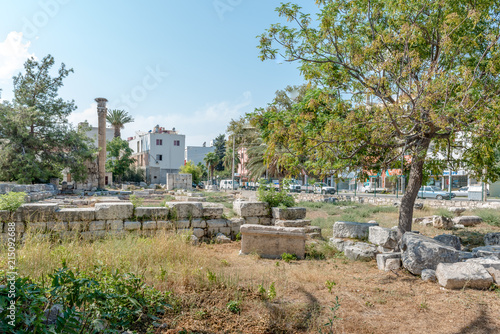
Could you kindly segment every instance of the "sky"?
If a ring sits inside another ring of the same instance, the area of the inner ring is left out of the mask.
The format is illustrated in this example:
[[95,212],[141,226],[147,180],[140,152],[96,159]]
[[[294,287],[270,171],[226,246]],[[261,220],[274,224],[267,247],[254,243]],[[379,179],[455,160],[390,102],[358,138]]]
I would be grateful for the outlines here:
[[[276,91],[291,85],[298,85],[304,82],[297,68],[300,64],[271,60],[262,62],[259,58],[258,38],[272,23],[284,22],[275,11],[281,1],[267,0],[147,0],[143,1],[93,0],[3,0],[0,15],[0,79],[1,99],[12,100],[12,77],[22,71],[24,62],[31,56],[39,60],[50,53],[55,59],[54,71],[63,63],[75,71],[66,78],[59,93],[65,100],[74,100],[78,108],[68,119],[75,125],[84,120],[97,127],[96,97],[108,98],[108,109],[124,109],[135,119],[134,123],[127,124],[122,132],[122,138],[134,136],[136,131],[149,131],[157,124],[168,129],[174,128],[186,137],[186,146],[201,146],[205,141],[208,145],[216,136],[225,132],[230,120],[238,118],[272,101]],[[308,13],[317,10],[313,0],[296,1]]]

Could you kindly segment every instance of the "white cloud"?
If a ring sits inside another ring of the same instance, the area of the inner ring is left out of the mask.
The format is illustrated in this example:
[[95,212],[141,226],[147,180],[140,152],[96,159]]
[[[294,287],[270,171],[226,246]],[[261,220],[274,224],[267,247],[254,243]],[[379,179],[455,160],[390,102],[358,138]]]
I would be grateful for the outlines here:
[[23,33],[20,32],[13,31],[9,33],[4,41],[0,43],[0,88],[2,88],[2,98],[7,99],[12,97],[12,76],[16,74],[23,68],[23,65],[28,58],[33,57],[36,59],[35,54],[28,51],[31,43],[29,41],[23,42]]
[[[205,142],[209,145],[211,140],[220,134],[225,133],[230,120],[239,118],[247,111],[251,104],[252,97],[250,92],[244,92],[240,98],[236,101],[224,101],[211,105],[205,107],[192,113],[187,112],[174,114],[138,115],[132,115],[134,118],[134,122],[126,125],[122,132],[122,138],[132,137],[136,135],[135,131],[147,131],[152,130],[157,123],[162,127],[169,129],[175,128],[181,134],[186,135],[186,146],[200,146]],[[90,125],[97,126],[97,103],[92,103],[88,108],[80,112],[73,112],[69,117],[69,121],[76,126],[79,122],[88,121]]]

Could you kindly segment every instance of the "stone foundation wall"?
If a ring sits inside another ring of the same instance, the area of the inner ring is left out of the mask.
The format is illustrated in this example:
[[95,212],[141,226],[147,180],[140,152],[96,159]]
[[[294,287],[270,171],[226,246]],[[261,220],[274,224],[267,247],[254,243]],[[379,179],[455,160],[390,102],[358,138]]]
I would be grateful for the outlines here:
[[6,240],[9,224],[15,223],[18,239],[22,239],[23,234],[30,230],[55,238],[78,237],[87,240],[92,240],[107,236],[123,236],[131,233],[141,235],[150,236],[163,231],[170,231],[178,233],[189,232],[201,239],[211,239],[221,232],[234,240],[245,220],[240,218],[226,219],[223,215],[223,206],[211,203],[177,202],[168,202],[165,207],[142,207],[134,208],[130,202],[121,202],[119,203],[96,203],[94,208],[59,208],[58,204],[47,203],[25,204],[12,214],[7,211],[0,211],[0,240]]
[[4,183],[0,185],[0,194],[6,194],[10,192],[24,192],[27,194],[26,198],[26,202],[32,202],[39,201],[45,199],[50,198],[58,194],[58,189],[52,184],[44,184],[24,185],[16,184]]
[[[327,202],[334,198],[340,201],[350,201],[375,205],[386,206],[399,206],[401,199],[394,198],[366,196],[334,195],[308,194],[295,194],[296,201],[315,202]],[[463,200],[452,200],[454,201],[444,200],[417,199],[415,203],[421,203],[425,206],[433,208],[462,207],[469,209],[484,208],[500,209],[500,202],[492,202],[470,201],[465,199]]]

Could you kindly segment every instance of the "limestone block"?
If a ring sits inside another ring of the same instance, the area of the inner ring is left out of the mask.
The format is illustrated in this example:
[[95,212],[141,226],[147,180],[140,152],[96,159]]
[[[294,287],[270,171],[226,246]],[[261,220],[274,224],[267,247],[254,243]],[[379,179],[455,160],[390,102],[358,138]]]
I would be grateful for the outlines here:
[[245,224],[256,225],[260,225],[260,221],[259,217],[246,217],[244,218],[245,220]]
[[276,208],[272,208],[272,216],[274,219],[281,220],[300,220],[305,218],[306,216],[306,208],[300,207],[283,208],[279,208],[275,207]]
[[157,220],[161,220],[168,219],[169,213],[169,208],[165,207],[139,207],[135,209],[135,217],[139,220],[144,220],[149,219],[159,221]]
[[226,236],[226,235],[222,233],[218,233],[216,236],[215,241],[218,243],[231,243],[231,239]]
[[461,217],[457,217],[453,218],[453,224],[456,225],[458,224],[461,225],[468,227],[469,226],[474,226],[483,222],[482,218],[477,216],[459,216]]
[[305,244],[306,236],[302,229],[297,228],[255,225],[250,225],[244,224],[240,229],[242,237],[241,248],[241,254],[249,254],[255,252],[265,258],[280,258],[283,253],[295,254],[300,259],[304,258],[305,254]]
[[157,228],[157,222],[155,221],[146,221],[142,223],[142,229],[143,231],[150,230],[156,230]]
[[422,269],[421,277],[423,281],[433,282],[437,282],[436,271],[432,269],[424,269],[423,271]]
[[107,232],[103,230],[92,230],[94,231],[81,232],[80,234],[83,240],[89,240],[89,241],[98,239],[103,238],[107,235]]
[[392,249],[396,248],[397,244],[397,231],[392,229],[380,227],[381,226],[370,226],[369,229],[368,241],[376,245],[381,246],[385,248]]
[[[26,229],[25,228],[25,223],[21,222],[7,222],[5,223],[0,223],[0,232],[8,233],[11,232],[20,233],[24,233]],[[3,225],[3,230],[2,228]]]
[[201,238],[205,236],[205,230],[200,228],[194,228],[192,234],[193,232],[193,235],[200,239]]
[[450,246],[456,249],[457,250],[461,250],[461,241],[459,237],[454,235],[448,234],[444,234],[436,236],[435,235],[434,239],[448,246]]
[[27,230],[33,233],[33,232],[38,233],[45,233],[47,228],[47,223],[45,222],[27,222],[26,225],[26,230]]
[[221,226],[217,227],[208,227],[207,230],[207,235],[210,237],[214,236],[219,233],[222,233],[226,235],[230,235],[231,233],[231,229],[230,227],[226,227]]
[[56,212],[59,208],[58,203],[30,203],[24,204],[15,212],[16,219],[17,221],[32,222],[43,222],[54,221],[56,218]]
[[182,219],[203,218],[203,208],[202,203],[196,202],[168,202],[164,205],[170,209],[170,216],[174,219]]
[[385,271],[392,271],[399,270],[401,267],[401,260],[399,259],[388,259],[386,262],[386,266]]
[[377,266],[379,270],[385,271],[392,270],[388,268],[387,267],[387,260],[392,259],[397,259],[399,263],[401,260],[401,253],[399,252],[394,252],[392,253],[387,253],[377,254],[376,256]]
[[450,207],[449,206],[448,211],[453,213],[457,215],[459,215],[467,210],[466,209],[465,207]]
[[63,208],[55,212],[56,220],[65,222],[76,221],[91,221],[95,220],[95,208]]
[[403,252],[402,257],[403,266],[415,275],[420,275],[423,269],[436,269],[436,266],[440,263],[453,263],[458,261],[459,255],[458,251],[452,247],[444,245],[436,240],[416,233],[408,232],[403,235],[401,248]]
[[500,259],[493,256],[492,256],[487,257],[474,258],[464,261],[467,263],[476,263],[482,265],[485,269],[490,268],[492,268],[496,270],[500,270]]
[[488,246],[500,245],[500,232],[496,232],[494,233],[487,233],[484,238],[485,245]]
[[491,275],[496,285],[500,285],[500,270],[499,270],[489,267],[490,268],[486,268],[487,272]]
[[224,206],[221,204],[207,203],[203,203],[203,217],[206,219],[218,219],[222,218],[223,214]]
[[89,222],[75,221],[77,222],[68,222],[68,230],[70,231],[74,231],[79,232],[88,230],[89,224]]
[[0,210],[0,222],[6,222],[10,221],[10,212],[7,210]]
[[500,258],[500,246],[484,246],[480,247],[473,248],[472,251],[476,257],[480,257],[493,256]]
[[364,239],[368,238],[369,232],[369,227],[374,226],[378,226],[377,222],[375,224],[352,222],[347,222],[337,221],[333,226],[333,237],[338,238],[349,238]]
[[193,219],[191,222],[191,227],[194,228],[205,228],[207,227],[207,223],[206,220],[198,219]]
[[265,226],[273,225],[273,219],[269,217],[259,217],[259,224],[262,225],[267,225]]
[[214,219],[212,220],[208,220],[207,223],[208,228],[214,228],[227,227],[228,225],[228,220],[224,219]]
[[329,241],[330,244],[338,250],[338,251],[343,252],[345,247],[348,246],[350,246],[354,244],[354,242],[350,240],[344,240],[340,238],[330,238]]
[[172,222],[168,221],[157,221],[157,229],[160,230],[172,230],[174,228],[174,224]]
[[177,229],[189,229],[191,226],[191,222],[188,220],[179,220],[174,223],[176,228]]
[[141,229],[141,223],[136,221],[125,221],[124,224],[124,230],[129,231],[136,231]]
[[438,263],[436,270],[436,276],[440,285],[448,289],[461,289],[465,287],[479,289],[486,289],[490,287],[493,282],[493,278],[482,265],[476,263],[462,262],[455,263]]
[[433,216],[432,223],[433,227],[434,227],[438,229],[452,229],[454,224],[452,220],[450,218],[443,216]]
[[47,230],[50,231],[56,232],[67,231],[68,229],[68,223],[66,222],[47,222]]
[[97,220],[123,220],[131,218],[133,215],[133,211],[134,209],[132,203],[128,202],[122,203],[95,203],[95,214]]
[[107,220],[106,223],[106,229],[109,230],[115,231],[119,231],[123,230],[124,226],[124,221],[122,220]]
[[232,218],[227,221],[228,226],[235,229],[237,228],[239,232],[240,227],[245,224],[245,219],[243,218]]
[[267,202],[248,201],[248,202],[238,200],[233,202],[233,208],[237,215],[244,218],[249,217],[270,217],[270,210]]
[[106,225],[104,220],[96,220],[98,221],[93,221],[89,223],[89,231],[95,231],[104,230],[106,229]]
[[353,245],[347,246],[344,247],[344,255],[351,260],[356,261],[356,260],[363,261],[369,261],[375,258],[376,254],[376,247],[370,244],[362,242],[358,242]]
[[474,253],[466,251],[459,251],[459,262],[463,262],[464,261],[475,257]]
[[295,220],[276,220],[275,223],[276,226],[287,227],[303,227],[311,225],[311,220],[299,219]]

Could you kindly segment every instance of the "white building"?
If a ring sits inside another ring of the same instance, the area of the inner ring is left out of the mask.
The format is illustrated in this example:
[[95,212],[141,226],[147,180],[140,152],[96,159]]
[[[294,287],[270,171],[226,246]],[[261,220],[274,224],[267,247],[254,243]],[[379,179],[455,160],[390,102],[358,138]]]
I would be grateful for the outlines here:
[[129,146],[134,153],[132,157],[136,159],[136,166],[145,170],[146,178],[147,182],[155,184],[166,184],[166,173],[178,173],[181,166],[184,165],[185,135],[178,134],[175,128],[168,130],[158,125],[154,129],[147,132],[136,131],[136,136],[128,138]]
[[199,165],[197,164],[201,162],[204,166],[206,164],[205,163],[204,159],[207,153],[214,152],[215,150],[215,146],[208,146],[210,147],[202,146],[187,146],[185,152],[185,161],[192,161],[194,165]]

